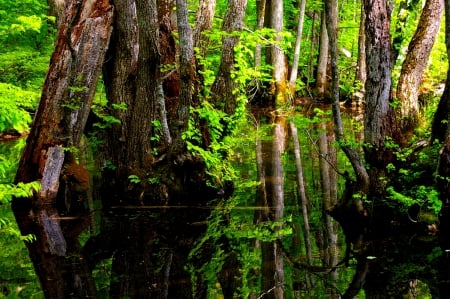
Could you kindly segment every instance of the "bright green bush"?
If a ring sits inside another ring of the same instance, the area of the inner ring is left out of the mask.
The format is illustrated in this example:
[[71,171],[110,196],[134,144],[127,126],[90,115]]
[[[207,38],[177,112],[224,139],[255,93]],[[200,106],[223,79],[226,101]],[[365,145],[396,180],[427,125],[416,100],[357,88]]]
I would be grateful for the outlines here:
[[40,95],[37,92],[27,91],[13,85],[4,83],[0,83],[0,133],[12,130],[22,133],[28,130],[31,120],[30,112],[34,111]]

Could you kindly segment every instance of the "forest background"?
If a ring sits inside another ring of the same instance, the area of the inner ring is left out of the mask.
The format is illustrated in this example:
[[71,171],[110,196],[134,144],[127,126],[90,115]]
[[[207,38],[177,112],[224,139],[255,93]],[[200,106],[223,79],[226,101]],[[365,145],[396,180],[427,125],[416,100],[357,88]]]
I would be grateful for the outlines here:
[[[236,73],[236,87],[242,97],[230,106],[228,102],[217,104],[229,113],[242,108],[247,104],[272,104],[287,111],[297,98],[312,98],[331,103],[336,97],[336,85],[333,86],[333,55],[330,51],[333,41],[325,42],[326,19],[332,15],[330,9],[326,12],[324,4],[333,7],[333,1],[284,1],[282,28],[269,28],[257,23],[257,14],[248,13],[258,11],[255,2],[248,3],[239,37],[241,42],[234,47],[234,61],[240,66]],[[3,139],[27,136],[37,108],[52,52],[57,41],[57,13],[52,13],[46,1],[2,1],[0,3],[0,39],[3,47],[0,51],[0,131]],[[445,26],[437,26],[436,41],[429,57],[425,57],[425,67],[419,78],[415,78],[418,84],[409,89],[406,99],[418,97],[412,106],[420,108],[413,117],[403,115],[401,84],[401,75],[413,67],[403,68],[411,41],[419,26],[424,5],[441,3],[440,16],[443,10],[442,1],[405,1],[395,0],[391,9],[392,24],[389,29],[392,37],[392,70],[391,74],[393,97],[390,105],[399,110],[404,139],[391,143],[398,160],[409,160],[419,141],[434,139],[443,142],[445,138],[445,130],[440,130],[443,135],[433,137],[431,128],[436,112],[446,110],[438,107],[446,81],[448,60],[445,42]],[[24,145],[24,137],[12,146],[4,143],[0,158],[0,199],[2,204],[0,208],[1,252],[0,278],[20,284],[36,280],[33,267],[28,258],[28,253],[20,240],[25,238],[27,242],[33,242],[34,236],[22,236],[15,223],[10,204],[13,197],[26,197],[36,186],[32,184],[12,183]],[[334,5],[339,10],[337,48],[340,52],[334,54],[339,80],[337,101],[352,103],[361,102],[364,97],[364,71],[361,75],[361,1],[340,1]],[[208,39],[209,47],[203,55],[208,67],[203,74],[207,82],[215,77],[207,72],[215,73],[223,58],[217,50],[224,35],[222,21],[230,4],[217,2],[216,13]],[[284,57],[282,66],[276,65],[270,59],[255,62],[258,45],[281,48]],[[100,82],[94,101],[94,107],[105,126],[111,125],[117,120],[102,113],[105,105],[105,93]],[[430,196],[424,198],[437,213],[443,204],[435,185],[427,185],[421,192]],[[437,169],[437,157],[442,144],[436,141],[421,158],[430,169]],[[390,196],[408,205],[414,205],[409,193],[394,191],[391,187]],[[209,172],[224,180],[226,174],[217,169]],[[202,112],[212,114],[204,118],[211,122],[214,112],[206,108]],[[298,66],[293,68],[299,73],[288,79],[287,73],[292,74],[294,60]],[[275,71],[280,67],[285,75],[280,79]],[[142,178],[130,173],[126,176],[137,181]],[[197,11],[197,3],[189,3],[191,11]],[[174,65],[167,64],[164,72],[170,73]],[[37,288],[28,288],[27,292],[37,292]],[[406,172],[411,170],[400,168],[396,172]],[[195,13],[189,19],[194,22]],[[162,121],[153,125],[162,126]],[[295,50],[300,43],[300,51]],[[443,118],[445,123],[447,114]]]

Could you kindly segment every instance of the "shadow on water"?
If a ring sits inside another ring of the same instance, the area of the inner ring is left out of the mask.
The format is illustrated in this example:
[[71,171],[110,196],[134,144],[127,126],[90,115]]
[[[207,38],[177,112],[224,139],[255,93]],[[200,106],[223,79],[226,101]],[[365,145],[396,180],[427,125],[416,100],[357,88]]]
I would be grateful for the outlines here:
[[[439,245],[438,236],[425,227],[412,230],[393,223],[382,227],[372,226],[371,231],[361,231],[351,222],[343,227],[325,212],[338,201],[344,187],[335,169],[342,171],[349,167],[335,150],[328,114],[315,111],[309,117],[297,116],[292,119],[263,112],[255,115],[257,126],[250,127],[243,138],[237,143],[233,160],[239,174],[233,194],[209,193],[189,194],[193,197],[203,196],[204,206],[190,205],[188,199],[175,206],[123,206],[101,207],[97,201],[84,208],[85,216],[63,215],[59,219],[66,239],[67,249],[65,268],[58,267],[58,258],[54,262],[55,271],[61,272],[61,283],[74,290],[73,298],[84,296],[75,292],[79,283],[92,283],[88,288],[99,298],[117,298],[126,293],[131,298],[352,298],[448,298],[449,264]],[[26,276],[12,284],[7,282],[9,274],[0,266],[0,286],[10,294],[15,287],[29,288],[30,277]],[[360,136],[352,118],[347,118],[347,127],[357,141]],[[297,129],[298,142],[293,139],[291,121]],[[295,154],[295,142],[299,143],[300,157]],[[7,155],[8,147],[0,146],[3,156]]]

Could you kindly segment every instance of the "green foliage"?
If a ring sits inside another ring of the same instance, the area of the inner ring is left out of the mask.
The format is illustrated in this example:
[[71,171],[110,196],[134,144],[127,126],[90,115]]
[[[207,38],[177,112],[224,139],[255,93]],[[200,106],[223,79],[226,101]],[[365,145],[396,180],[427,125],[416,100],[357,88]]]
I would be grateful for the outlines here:
[[431,211],[436,215],[438,215],[440,211],[442,206],[442,202],[439,198],[437,190],[434,189],[434,187],[429,187],[421,185],[414,188],[410,192],[403,194],[398,192],[391,186],[388,187],[387,190],[389,198],[398,208],[406,212],[412,205],[417,204]]
[[20,0],[16,1],[4,0],[0,0],[0,42],[5,45],[10,45],[11,48],[26,47],[37,49],[39,50],[43,44],[46,44],[53,33],[53,26],[54,18],[48,17],[47,14],[48,7],[46,1],[32,0]]
[[36,92],[26,91],[10,84],[0,83],[0,133],[12,130],[12,129],[20,133],[26,132],[31,121],[30,111],[34,110],[38,100],[39,95]]
[[35,235],[22,236],[17,226],[14,216],[12,212],[10,203],[12,196],[27,197],[38,190],[41,185],[37,182],[33,182],[28,184],[20,183],[16,185],[12,184],[15,173],[17,168],[20,155],[25,144],[25,140],[21,139],[16,141],[0,143],[0,240],[3,250],[0,250],[0,277],[6,279],[0,283],[0,287],[6,287],[10,292],[9,298],[35,298],[36,294],[42,295],[34,270],[29,258],[27,250],[22,241],[31,242],[35,240]]
[[47,17],[47,1],[31,0],[20,0],[16,1],[0,0],[0,42],[3,46],[0,50],[0,134],[6,131],[14,130],[22,133],[28,130],[31,119],[30,113],[35,110],[39,97],[41,88],[48,66],[54,31],[51,23]]
[[131,183],[135,184],[139,184],[141,181],[142,180],[138,177],[140,176],[134,175],[129,175],[128,178]]

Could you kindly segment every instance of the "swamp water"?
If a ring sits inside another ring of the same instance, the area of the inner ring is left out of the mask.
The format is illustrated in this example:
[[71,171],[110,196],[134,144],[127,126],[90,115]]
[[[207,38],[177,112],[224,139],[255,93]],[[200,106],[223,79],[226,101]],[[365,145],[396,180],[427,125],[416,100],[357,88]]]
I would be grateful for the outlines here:
[[[89,219],[62,219],[68,226],[86,228],[74,238],[67,235],[67,241],[75,250],[66,257],[74,261],[71,269],[82,275],[87,271],[78,260],[85,259],[95,266],[92,273],[98,298],[118,297],[127,287],[135,298],[186,298],[194,292],[194,298],[232,298],[234,292],[235,298],[359,298],[443,298],[447,296],[449,267],[442,255],[437,236],[403,231],[393,225],[390,231],[366,239],[352,240],[353,251],[346,263],[346,238],[339,224],[324,211],[336,204],[345,185],[336,173],[352,168],[342,154],[336,152],[329,116],[325,108],[321,111],[310,108],[293,117],[277,116],[270,112],[258,111],[253,114],[252,126],[242,132],[232,157],[238,174],[232,195],[223,199],[218,193],[217,199],[200,206],[192,206],[186,198],[186,205],[153,207],[125,207],[103,210],[94,203]],[[14,220],[9,205],[0,205],[0,220],[11,221],[11,231],[5,231],[0,225],[0,291],[12,298],[42,298],[44,293],[40,289],[25,247],[14,232]],[[8,183],[14,175],[13,161],[17,161],[21,145],[17,143],[1,143],[0,148],[2,185]],[[356,142],[360,141],[361,126],[351,114],[345,117],[347,134]],[[61,273],[61,283],[65,283],[65,273]],[[296,129],[299,141],[292,137]]]

